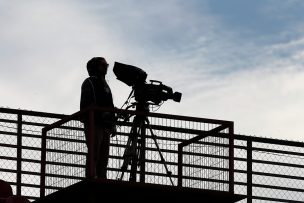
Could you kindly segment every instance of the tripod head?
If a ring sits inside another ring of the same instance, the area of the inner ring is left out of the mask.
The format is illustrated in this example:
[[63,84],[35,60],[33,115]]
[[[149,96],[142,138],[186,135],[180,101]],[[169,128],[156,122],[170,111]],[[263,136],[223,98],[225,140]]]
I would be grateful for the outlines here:
[[[142,182],[144,176],[142,172],[146,171],[145,170],[146,138],[147,134],[153,140],[160,157],[161,161],[163,164],[167,173],[167,175],[170,179],[172,185],[174,185],[172,178],[172,173],[169,169],[161,152],[161,150],[157,142],[156,136],[153,131],[148,118],[145,114],[136,114],[133,119],[124,154],[123,155],[123,162],[121,168],[121,175],[117,174],[117,178],[120,180],[123,180],[124,173],[127,172],[128,166],[131,166],[129,174],[129,181],[136,182],[137,176],[137,169],[140,168],[140,178]],[[127,106],[126,109],[136,107],[136,111],[145,112],[149,112],[149,106],[152,103],[147,102],[137,101]],[[133,115],[128,115],[124,120],[129,122],[129,118]],[[130,98],[134,92],[132,89],[129,98]],[[146,128],[148,130],[146,133]]]

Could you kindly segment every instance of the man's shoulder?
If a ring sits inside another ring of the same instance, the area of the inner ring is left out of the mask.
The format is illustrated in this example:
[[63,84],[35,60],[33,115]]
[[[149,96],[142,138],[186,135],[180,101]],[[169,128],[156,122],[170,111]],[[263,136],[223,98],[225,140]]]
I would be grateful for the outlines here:
[[85,79],[82,83],[81,88],[83,89],[84,88],[88,88],[91,84],[90,85],[91,82],[89,77]]
[[82,84],[85,84],[90,83],[95,80],[94,79],[93,77],[88,77],[85,79],[84,80]]

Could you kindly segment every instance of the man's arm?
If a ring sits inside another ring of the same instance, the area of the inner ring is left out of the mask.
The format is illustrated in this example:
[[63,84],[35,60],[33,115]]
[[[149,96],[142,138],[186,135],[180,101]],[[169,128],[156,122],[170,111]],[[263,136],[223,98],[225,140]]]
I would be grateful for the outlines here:
[[81,87],[81,93],[80,110],[81,110],[89,106],[96,104],[96,99],[94,91],[94,87],[92,83],[88,77],[83,83]]
[[[94,87],[93,87],[91,82],[89,78],[83,82],[83,83],[81,87],[81,95],[80,106],[80,110],[82,110],[90,106],[95,104],[96,103],[96,99],[94,93]],[[88,122],[89,118],[88,119],[88,114],[84,114],[86,115],[81,115],[81,122],[86,123]]]

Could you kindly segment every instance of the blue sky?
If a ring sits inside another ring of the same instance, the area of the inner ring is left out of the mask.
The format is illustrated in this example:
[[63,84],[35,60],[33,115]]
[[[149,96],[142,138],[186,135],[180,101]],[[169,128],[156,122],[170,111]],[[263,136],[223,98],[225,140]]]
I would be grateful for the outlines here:
[[87,76],[85,65],[92,56],[104,56],[111,65],[107,78],[113,92],[115,105],[120,108],[132,89],[116,79],[111,69],[115,61],[130,64],[141,68],[148,73],[148,80],[153,79],[161,81],[175,90],[183,93],[182,101],[178,103],[171,101],[165,102],[158,112],[218,119],[231,120],[235,122],[236,133],[302,141],[304,114],[304,72],[303,68],[304,50],[304,17],[303,12],[304,0],[231,0],[227,1],[211,0],[157,0],[153,1],[117,0],[111,1],[51,0],[40,1],[0,0],[0,89],[1,101],[0,106],[40,111],[70,114],[79,110],[80,85]]

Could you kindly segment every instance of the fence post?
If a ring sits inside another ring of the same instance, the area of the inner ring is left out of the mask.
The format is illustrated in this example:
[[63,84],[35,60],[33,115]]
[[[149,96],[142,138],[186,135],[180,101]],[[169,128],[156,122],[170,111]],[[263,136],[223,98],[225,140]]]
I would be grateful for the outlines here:
[[145,172],[146,174],[145,167],[145,162],[146,156],[145,158],[146,152],[145,153],[146,147],[146,130],[145,123],[141,123],[143,124],[140,126],[139,126],[141,134],[140,135],[140,147],[141,145],[140,152],[139,162],[140,164],[140,182],[145,183]]
[[16,184],[17,182],[16,189],[16,195],[21,195],[21,191],[22,175],[22,114],[20,113],[18,113],[17,118],[17,171]]
[[94,110],[96,109],[90,109],[89,112],[89,121],[88,138],[88,173],[88,177],[86,178],[92,179],[94,178],[96,174],[95,167],[94,158],[95,160],[94,149],[95,151],[94,140],[94,135],[95,131],[94,126],[95,126],[94,115]]
[[247,203],[252,203],[252,140],[247,140]]
[[234,124],[232,121],[228,128],[229,130],[229,193],[234,194]]
[[183,157],[182,153],[183,149],[183,145],[181,144],[179,144],[178,147],[178,186],[181,187],[182,187],[182,178],[183,174],[182,169],[183,161]]
[[40,198],[44,197],[45,195],[45,186],[46,170],[46,138],[47,132],[43,127],[42,132],[41,149],[41,171],[40,188]]

